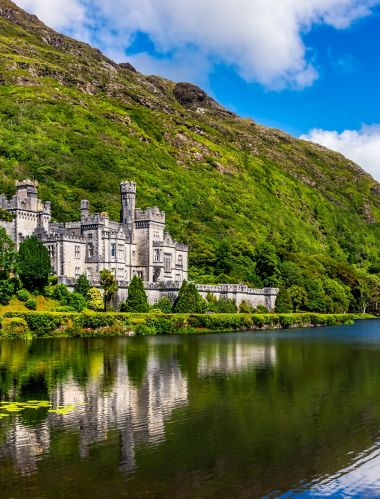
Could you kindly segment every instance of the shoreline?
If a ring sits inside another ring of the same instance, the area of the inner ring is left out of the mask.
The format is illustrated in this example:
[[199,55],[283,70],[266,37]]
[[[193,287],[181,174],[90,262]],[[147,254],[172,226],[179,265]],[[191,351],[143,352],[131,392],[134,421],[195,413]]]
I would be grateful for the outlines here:
[[274,313],[260,314],[185,314],[97,312],[49,312],[27,311],[25,312],[6,312],[0,316],[0,339],[56,338],[61,337],[113,337],[202,334],[226,333],[244,331],[259,331],[330,326],[349,325],[360,319],[373,319],[377,317],[369,314],[332,314],[304,313],[278,314]]

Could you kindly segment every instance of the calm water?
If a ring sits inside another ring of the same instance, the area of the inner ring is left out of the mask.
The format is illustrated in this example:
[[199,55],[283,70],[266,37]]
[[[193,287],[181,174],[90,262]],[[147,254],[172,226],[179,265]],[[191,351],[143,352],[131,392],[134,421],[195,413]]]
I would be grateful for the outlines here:
[[[26,402],[33,406],[22,410],[2,404],[0,423],[0,498],[44,497],[239,498],[293,496],[380,497],[380,321],[364,321],[354,326],[261,334],[253,333],[184,337],[37,340],[29,342],[0,342],[0,400]],[[51,401],[52,407],[41,407],[34,401]]]

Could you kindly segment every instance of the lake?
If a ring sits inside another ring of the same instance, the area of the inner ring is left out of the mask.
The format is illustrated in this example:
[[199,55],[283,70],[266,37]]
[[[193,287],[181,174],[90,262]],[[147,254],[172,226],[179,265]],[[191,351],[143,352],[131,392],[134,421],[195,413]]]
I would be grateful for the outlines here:
[[65,339],[0,342],[0,498],[11,498],[88,498],[134,497],[143,498],[190,498],[314,497],[327,496],[380,497],[380,320],[358,322],[353,326],[269,332],[187,336],[92,339]]

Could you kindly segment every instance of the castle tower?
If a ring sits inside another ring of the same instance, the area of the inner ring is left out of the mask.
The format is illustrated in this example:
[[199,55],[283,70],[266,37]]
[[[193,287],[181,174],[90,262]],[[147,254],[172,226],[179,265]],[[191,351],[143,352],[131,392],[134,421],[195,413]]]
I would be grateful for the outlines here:
[[121,222],[128,230],[130,238],[132,237],[133,228],[135,217],[136,191],[136,183],[132,182],[123,182],[120,184],[121,200]]
[[90,204],[88,200],[81,200],[80,210],[81,216],[81,220],[82,222],[86,220],[89,217],[90,213]]
[[32,211],[36,211],[37,209],[38,182],[28,179],[25,180],[16,182],[16,197],[20,202],[24,201],[27,203],[28,209]]

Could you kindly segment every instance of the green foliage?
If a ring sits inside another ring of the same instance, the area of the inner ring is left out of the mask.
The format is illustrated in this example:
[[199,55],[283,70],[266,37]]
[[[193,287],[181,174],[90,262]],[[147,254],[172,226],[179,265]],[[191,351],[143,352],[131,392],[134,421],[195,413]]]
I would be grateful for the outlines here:
[[173,309],[174,313],[201,313],[205,312],[207,307],[206,303],[201,296],[198,291],[195,285],[184,280],[181,287],[177,298],[174,304]]
[[148,312],[149,308],[146,294],[144,288],[143,281],[138,276],[134,276],[128,287],[128,297],[126,301],[121,305],[121,311],[126,312],[133,312],[144,313]]
[[1,322],[0,337],[3,338],[14,339],[27,338],[28,334],[28,326],[26,320],[18,317],[12,318],[3,318]]
[[3,305],[8,305],[12,297],[14,291],[14,287],[12,282],[9,280],[0,280],[0,304]]
[[48,283],[49,275],[51,271],[50,259],[47,248],[34,236],[32,236],[25,239],[20,245],[17,261],[18,273],[24,287],[30,291],[42,291]]
[[83,311],[86,307],[87,303],[85,298],[82,294],[77,292],[74,292],[69,294],[66,305],[67,305],[72,308],[76,311],[79,312]]
[[154,303],[153,309],[159,310],[160,311],[164,313],[171,313],[172,311],[173,306],[171,300],[167,297],[161,297],[155,305]]
[[108,308],[111,301],[117,292],[118,290],[118,286],[114,274],[110,271],[106,269],[100,270],[100,284],[103,290],[104,310],[106,312]]
[[30,293],[25,289],[23,288],[16,293],[16,295],[19,301],[23,302],[27,302],[30,297]]
[[30,310],[36,310],[37,308],[37,301],[33,298],[29,298],[25,303],[25,307],[29,309]]
[[239,308],[239,313],[250,314],[250,313],[254,313],[254,308],[251,304],[244,300],[240,303]]
[[87,298],[88,291],[90,290],[91,286],[87,277],[85,274],[81,274],[77,280],[74,287],[74,292],[81,294],[83,297]]
[[13,271],[15,266],[16,258],[15,246],[13,242],[7,235],[4,229],[0,227],[0,279],[3,280],[9,278],[9,276]]
[[103,299],[101,293],[97,288],[90,288],[87,294],[87,307],[91,310],[96,311],[100,311],[104,308]]
[[291,304],[292,304],[293,312],[297,312],[298,310],[304,306],[307,300],[307,295],[306,291],[302,286],[294,285],[288,289],[288,294]]
[[288,313],[292,311],[293,307],[292,303],[290,298],[288,289],[284,288],[280,288],[276,301],[275,311],[278,313]]
[[[56,300],[63,304],[65,304],[69,301],[70,292],[68,288],[65,284],[58,284],[56,285],[51,287],[52,297]],[[47,289],[46,287],[45,290]]]

